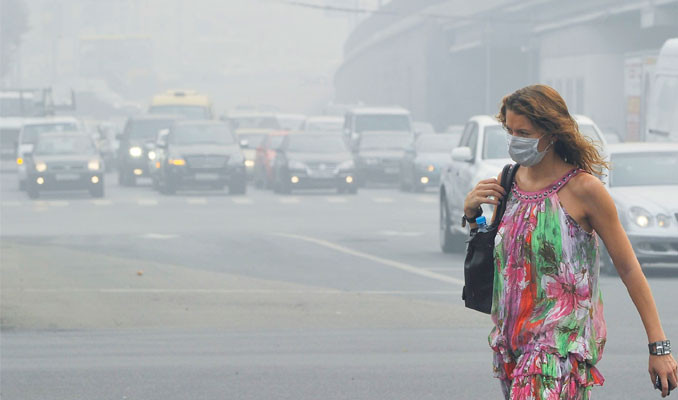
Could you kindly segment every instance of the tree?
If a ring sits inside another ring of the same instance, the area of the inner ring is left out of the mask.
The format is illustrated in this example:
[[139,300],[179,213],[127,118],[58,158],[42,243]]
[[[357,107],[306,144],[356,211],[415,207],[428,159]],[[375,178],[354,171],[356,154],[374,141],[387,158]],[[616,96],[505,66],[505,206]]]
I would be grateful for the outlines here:
[[0,77],[4,77],[9,72],[10,68],[14,61],[14,56],[21,43],[22,36],[28,31],[28,11],[24,0],[0,0]]

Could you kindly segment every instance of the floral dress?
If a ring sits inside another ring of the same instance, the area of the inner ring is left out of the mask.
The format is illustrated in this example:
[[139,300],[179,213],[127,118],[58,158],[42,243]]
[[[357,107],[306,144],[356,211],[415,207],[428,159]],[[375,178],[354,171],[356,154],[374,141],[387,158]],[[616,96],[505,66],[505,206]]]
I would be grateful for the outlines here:
[[537,192],[523,192],[514,182],[511,192],[507,197],[507,206],[495,239],[495,271],[493,301],[491,315],[495,326],[489,336],[489,343],[494,352],[494,374],[500,379],[506,400],[589,399],[592,385],[603,385],[604,379],[595,366],[601,357],[606,338],[602,299],[598,286],[599,264],[597,235],[583,230],[567,212],[559,201],[558,192],[571,178],[584,171],[576,168],[545,189]]

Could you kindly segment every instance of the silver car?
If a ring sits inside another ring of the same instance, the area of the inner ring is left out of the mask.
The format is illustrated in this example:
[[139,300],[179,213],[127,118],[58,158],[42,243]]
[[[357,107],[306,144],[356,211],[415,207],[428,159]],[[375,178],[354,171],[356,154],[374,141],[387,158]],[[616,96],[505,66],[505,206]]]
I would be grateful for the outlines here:
[[[665,263],[678,265],[678,143],[625,143],[608,146],[612,166],[609,174],[608,185],[609,191],[614,200],[623,226],[630,240],[639,262],[643,264]],[[603,272],[614,273],[614,268],[607,252],[603,251],[601,259],[601,268]]]

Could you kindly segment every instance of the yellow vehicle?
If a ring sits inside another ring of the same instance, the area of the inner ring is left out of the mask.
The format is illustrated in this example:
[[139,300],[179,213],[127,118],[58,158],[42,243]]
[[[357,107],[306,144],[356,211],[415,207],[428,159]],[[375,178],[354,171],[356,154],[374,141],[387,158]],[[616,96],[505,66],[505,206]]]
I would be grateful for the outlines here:
[[197,119],[204,120],[213,118],[212,108],[212,104],[208,96],[199,93],[193,90],[169,90],[164,93],[154,96],[149,109],[149,114],[154,114],[175,115],[184,117],[187,119]]

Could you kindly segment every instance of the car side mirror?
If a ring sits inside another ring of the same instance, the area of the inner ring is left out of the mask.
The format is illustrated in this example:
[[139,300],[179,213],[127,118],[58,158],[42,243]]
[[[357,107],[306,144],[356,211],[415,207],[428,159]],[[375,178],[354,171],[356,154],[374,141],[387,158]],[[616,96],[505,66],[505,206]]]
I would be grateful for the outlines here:
[[470,162],[473,160],[473,156],[470,147],[458,147],[454,149],[453,149],[451,153],[451,158],[455,161],[466,162]]
[[249,148],[249,144],[248,140],[240,140],[239,145],[240,143],[240,147],[244,149],[248,149]]

